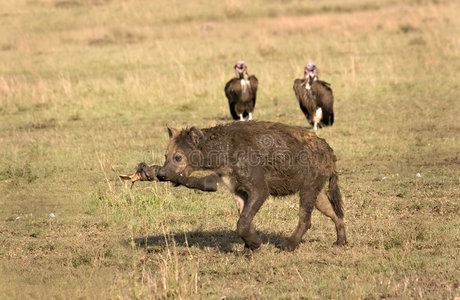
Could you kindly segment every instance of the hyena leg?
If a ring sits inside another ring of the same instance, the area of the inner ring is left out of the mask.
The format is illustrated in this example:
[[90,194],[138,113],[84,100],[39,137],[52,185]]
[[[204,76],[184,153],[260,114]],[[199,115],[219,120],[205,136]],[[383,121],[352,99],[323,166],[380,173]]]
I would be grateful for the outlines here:
[[261,239],[257,234],[252,223],[253,218],[260,208],[265,200],[268,196],[268,192],[255,191],[248,194],[248,199],[243,208],[240,214],[240,217],[237,223],[237,231],[238,235],[242,238],[245,243],[245,247],[250,249],[255,250],[259,248],[261,244]]
[[325,189],[323,189],[317,198],[316,204],[316,208],[329,218],[331,218],[335,225],[337,234],[337,241],[333,245],[343,245],[347,243],[344,223],[342,218],[339,218],[336,214],[326,194]]
[[296,228],[289,238],[283,242],[280,246],[281,250],[292,251],[296,248],[300,241],[303,236],[306,232],[311,226],[311,215],[316,201],[317,193],[312,189],[300,191],[299,219],[298,224]]
[[238,191],[233,194],[233,196],[240,216],[248,199],[248,197],[247,193],[239,191]]

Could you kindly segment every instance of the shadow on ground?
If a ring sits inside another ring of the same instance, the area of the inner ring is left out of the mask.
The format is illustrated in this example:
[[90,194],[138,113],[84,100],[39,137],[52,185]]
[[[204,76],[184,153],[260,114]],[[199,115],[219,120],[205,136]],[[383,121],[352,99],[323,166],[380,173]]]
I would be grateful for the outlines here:
[[[165,235],[158,235],[139,238],[134,239],[134,243],[136,247],[143,248],[148,252],[155,252],[162,251],[167,245],[171,245],[174,240],[176,246],[185,247],[190,246],[188,247],[211,248],[216,248],[218,251],[226,253],[233,252],[232,248],[232,244],[240,244],[243,248],[243,240],[233,231],[222,230],[220,231],[193,231],[189,232],[173,233]],[[266,244],[268,243],[277,246],[286,238],[280,234],[270,234],[259,233],[263,243]],[[128,244],[132,241],[125,241]]]
[[[230,116],[222,116],[218,117],[218,120],[223,121],[236,121]],[[208,119],[212,119],[214,118],[210,118]]]

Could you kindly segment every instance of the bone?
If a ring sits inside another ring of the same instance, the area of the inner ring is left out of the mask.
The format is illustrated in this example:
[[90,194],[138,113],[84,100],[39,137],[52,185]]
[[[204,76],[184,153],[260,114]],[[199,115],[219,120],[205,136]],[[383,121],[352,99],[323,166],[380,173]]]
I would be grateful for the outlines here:
[[134,182],[138,180],[141,180],[141,176],[140,175],[136,173],[137,174],[127,175],[119,175],[120,178],[124,180],[132,180],[130,181]]

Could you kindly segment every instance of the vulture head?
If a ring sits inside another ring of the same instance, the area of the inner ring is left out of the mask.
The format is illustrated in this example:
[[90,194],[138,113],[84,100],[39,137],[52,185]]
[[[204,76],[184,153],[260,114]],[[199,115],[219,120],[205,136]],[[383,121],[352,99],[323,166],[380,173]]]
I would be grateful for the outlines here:
[[317,77],[317,69],[315,63],[311,62],[309,62],[305,67],[304,72],[306,80],[312,78]]
[[235,69],[235,73],[237,78],[243,78],[245,73],[247,73],[247,67],[245,63],[246,62],[241,60],[237,62],[234,67]]

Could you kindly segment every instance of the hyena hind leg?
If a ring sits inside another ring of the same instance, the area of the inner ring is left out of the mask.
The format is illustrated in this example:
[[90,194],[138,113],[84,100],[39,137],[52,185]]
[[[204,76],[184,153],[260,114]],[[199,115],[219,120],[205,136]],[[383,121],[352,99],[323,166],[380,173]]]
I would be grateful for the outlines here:
[[337,234],[337,241],[333,245],[345,245],[347,242],[345,228],[343,218],[339,218],[336,214],[331,203],[330,202],[324,188],[320,193],[317,198],[316,205],[315,205],[318,210],[328,217],[331,218],[335,225]]
[[311,215],[314,207],[316,196],[315,191],[311,190],[300,191],[299,219],[297,226],[294,231],[289,238],[284,241],[280,246],[281,250],[292,251],[297,247],[303,236],[311,226]]

